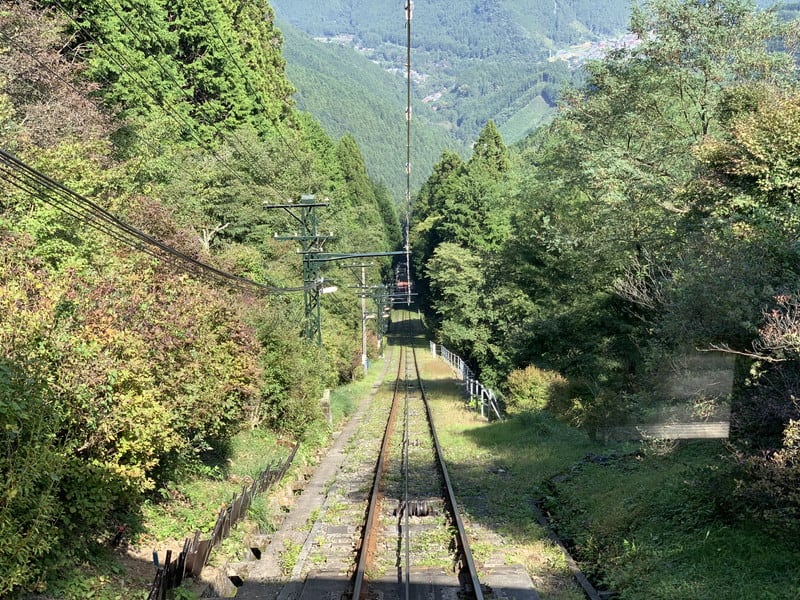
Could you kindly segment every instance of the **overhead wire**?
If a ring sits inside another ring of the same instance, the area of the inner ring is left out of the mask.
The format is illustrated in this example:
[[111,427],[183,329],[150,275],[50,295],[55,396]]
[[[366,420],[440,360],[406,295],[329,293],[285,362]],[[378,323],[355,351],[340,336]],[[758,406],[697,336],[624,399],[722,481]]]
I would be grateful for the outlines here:
[[[19,176],[15,171],[2,161],[0,161],[0,178],[20,190],[34,196],[38,197],[42,196],[41,189],[29,180]],[[128,241],[116,231],[100,223],[86,219],[86,214],[68,204],[64,204],[59,208],[68,215],[78,220],[83,221],[96,230],[101,232],[123,243]]]
[[[277,294],[286,292],[303,291],[305,287],[281,288],[262,284],[218,269],[166,244],[125,222],[83,196],[45,175],[4,150],[0,149],[0,179],[24,192],[41,199],[75,219],[112,238],[119,242],[156,258],[170,262],[176,267],[190,273],[224,281],[229,285],[258,289],[263,293]],[[145,85],[135,84],[164,109],[166,113],[182,127],[204,147],[203,141],[193,132],[192,125],[178,111],[158,100],[158,94],[146,79],[137,73],[138,79]],[[61,2],[56,0],[60,9],[96,46],[111,61],[124,73],[131,75],[130,71],[105,49],[66,9]],[[63,81],[77,93],[82,94],[72,83],[67,81],[32,53],[24,49],[4,32],[0,32],[1,36],[18,51],[26,54],[38,64]],[[232,169],[217,153],[211,150],[215,158],[241,180],[241,174]],[[130,62],[123,58],[127,65],[135,72]],[[157,60],[163,72],[170,74]],[[113,6],[108,6],[117,13]],[[218,134],[223,134],[215,127]]]
[[0,166],[2,170],[1,178],[18,189],[40,198],[52,206],[107,234],[123,243],[160,259],[169,258],[174,265],[189,273],[207,276],[234,286],[254,288],[264,293],[274,294],[304,290],[304,287],[290,288],[279,288],[262,284],[224,271],[197,259],[153,237],[119,218],[82,195],[42,173],[5,150],[0,149]]

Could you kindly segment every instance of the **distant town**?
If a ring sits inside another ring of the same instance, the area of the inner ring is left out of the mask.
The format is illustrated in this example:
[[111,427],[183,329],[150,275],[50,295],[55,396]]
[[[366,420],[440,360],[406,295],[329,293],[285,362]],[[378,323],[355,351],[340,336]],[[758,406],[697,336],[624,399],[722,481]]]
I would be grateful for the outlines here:
[[563,61],[568,63],[571,69],[578,69],[589,60],[598,60],[604,58],[610,51],[625,48],[633,48],[639,45],[641,41],[637,35],[632,33],[627,34],[614,38],[592,42],[587,41],[583,43],[571,46],[565,50],[560,50],[549,58],[549,62]]

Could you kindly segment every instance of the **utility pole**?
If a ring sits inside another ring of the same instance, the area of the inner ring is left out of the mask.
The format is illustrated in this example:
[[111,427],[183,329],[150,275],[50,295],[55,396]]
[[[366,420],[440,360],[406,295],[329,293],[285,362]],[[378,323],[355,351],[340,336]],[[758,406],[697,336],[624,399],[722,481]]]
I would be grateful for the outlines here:
[[[373,262],[362,264],[348,264],[343,266],[351,270],[356,279],[360,283],[355,288],[359,290],[359,295],[361,302],[361,321],[362,353],[361,360],[365,373],[368,369],[367,336],[367,324],[368,316],[366,303],[367,299],[367,291],[369,288],[366,284],[366,267],[375,266]],[[356,273],[360,267],[360,280]]]
[[[361,312],[362,320],[361,318],[362,334],[362,365],[366,374],[368,368],[367,345],[367,330],[366,295],[364,290],[361,294]],[[361,284],[362,290],[366,287],[366,268],[362,264],[361,269]]]
[[406,0],[406,27],[407,39],[406,80],[407,85],[406,129],[407,154],[406,169],[406,208],[404,245],[408,286],[407,287],[407,305],[411,305],[411,293],[410,284],[411,280],[410,257],[410,227],[411,205],[411,175],[412,171],[411,156],[412,128],[412,34],[413,0]]
[[302,195],[299,205],[291,203],[274,205],[264,205],[265,209],[282,209],[300,224],[300,232],[294,235],[274,236],[278,240],[294,240],[300,242],[303,268],[304,300],[305,318],[303,335],[307,339],[322,346],[321,327],[321,314],[320,295],[322,291],[322,280],[320,276],[320,262],[316,259],[323,251],[325,242],[333,238],[333,234],[325,235],[320,235],[317,230],[318,226],[317,208],[329,206],[328,202],[316,202],[316,195]]
[[391,304],[389,293],[385,285],[381,285],[374,296],[377,307],[378,347],[383,357],[383,337],[387,330],[388,326],[388,320],[390,316]]
[[[324,252],[324,243],[334,238],[333,234],[323,235],[317,232],[318,222],[316,208],[329,206],[329,202],[316,202],[316,195],[303,195],[299,204],[292,203],[271,205],[264,204],[265,209],[282,209],[300,224],[301,231],[295,235],[273,236],[277,240],[292,240],[300,242],[303,261],[303,275],[305,314],[304,337],[322,346],[321,314],[320,295],[326,292],[321,275],[322,264],[330,262],[358,258],[382,257],[403,254],[402,252],[332,253]],[[366,364],[366,350],[361,360]],[[366,348],[365,330],[362,336]]]

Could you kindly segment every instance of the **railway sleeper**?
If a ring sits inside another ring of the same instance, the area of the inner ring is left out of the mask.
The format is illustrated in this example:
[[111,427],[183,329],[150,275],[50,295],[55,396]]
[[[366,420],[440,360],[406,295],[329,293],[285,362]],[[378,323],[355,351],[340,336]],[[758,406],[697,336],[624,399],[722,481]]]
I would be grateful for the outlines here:
[[407,508],[409,517],[421,517],[438,516],[441,512],[442,501],[439,499],[429,499],[427,500],[409,500],[406,506],[403,502],[400,502],[393,512],[393,516],[402,516]]

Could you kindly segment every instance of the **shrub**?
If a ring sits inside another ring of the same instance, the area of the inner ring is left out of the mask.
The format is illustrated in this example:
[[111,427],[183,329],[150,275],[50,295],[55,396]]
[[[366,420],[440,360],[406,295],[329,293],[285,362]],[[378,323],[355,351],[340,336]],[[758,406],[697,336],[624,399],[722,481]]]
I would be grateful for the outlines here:
[[564,414],[571,404],[570,399],[571,387],[568,380],[557,372],[541,369],[532,365],[525,368],[512,371],[508,376],[506,383],[507,390],[506,407],[509,414],[513,414],[550,409],[557,414]]
[[278,431],[301,438],[309,426],[322,418],[320,400],[328,374],[325,367],[326,361],[323,350],[301,339],[287,327],[276,327],[275,322],[265,319],[259,324],[259,337],[263,347],[261,357],[263,374],[260,404],[255,415],[258,421]]
[[60,543],[60,533],[51,524],[62,516],[62,508],[58,498],[57,480],[63,465],[53,435],[59,424],[42,387],[30,379],[17,366],[0,358],[0,440],[4,449],[0,456],[0,477],[3,483],[0,489],[0,532],[3,542],[0,553],[0,598],[13,591],[32,589],[46,570],[45,560]]
[[800,421],[791,420],[786,428],[782,447],[774,451],[764,451],[760,453],[749,452],[747,448],[737,451],[734,456],[740,469],[736,482],[736,487],[733,497],[749,514],[753,515],[763,523],[766,528],[776,532],[800,532],[800,461]]

